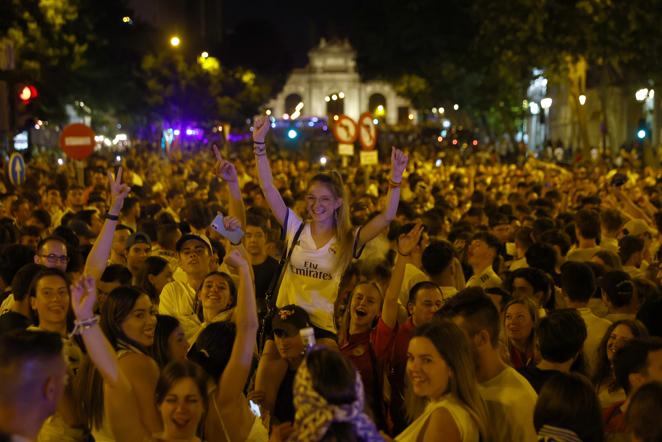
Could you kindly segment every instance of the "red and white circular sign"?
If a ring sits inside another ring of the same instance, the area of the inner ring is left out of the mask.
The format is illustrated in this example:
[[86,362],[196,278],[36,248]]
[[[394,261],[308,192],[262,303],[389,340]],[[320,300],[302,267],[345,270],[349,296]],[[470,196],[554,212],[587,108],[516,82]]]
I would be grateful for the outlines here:
[[338,142],[346,144],[354,143],[358,136],[358,130],[356,122],[351,118],[346,115],[340,115],[337,121],[333,124],[332,129],[334,136]]
[[61,134],[59,140],[60,147],[68,157],[77,160],[81,160],[86,158],[92,154],[96,143],[95,140],[95,132],[89,127],[80,123],[76,123],[65,126]]
[[364,150],[370,150],[374,149],[377,141],[377,130],[373,121],[373,117],[370,112],[365,112],[360,116],[359,121],[359,141],[361,145]]

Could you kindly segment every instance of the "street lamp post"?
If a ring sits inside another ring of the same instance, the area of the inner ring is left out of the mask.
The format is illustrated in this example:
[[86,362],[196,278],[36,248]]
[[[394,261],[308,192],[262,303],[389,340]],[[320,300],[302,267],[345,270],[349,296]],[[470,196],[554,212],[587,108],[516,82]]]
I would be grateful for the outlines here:
[[547,140],[549,135],[549,110],[552,104],[552,98],[546,97],[540,100],[540,106],[543,110],[543,114],[545,119],[544,138],[544,144]]
[[181,43],[181,40],[179,36],[175,35],[171,37],[169,41],[170,45],[175,48],[179,47]]

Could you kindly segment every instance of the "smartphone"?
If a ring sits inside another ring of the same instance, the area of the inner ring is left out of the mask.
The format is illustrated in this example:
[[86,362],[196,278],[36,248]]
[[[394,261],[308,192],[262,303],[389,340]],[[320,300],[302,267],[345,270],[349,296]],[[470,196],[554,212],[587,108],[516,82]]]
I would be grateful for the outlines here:
[[211,226],[214,230],[234,244],[238,244],[244,236],[244,232],[240,229],[229,231],[225,228],[223,221],[223,214],[219,213],[214,219],[211,224]]
[[261,417],[261,413],[259,405],[254,402],[251,400],[249,400],[250,407],[251,411],[255,416],[259,418]]

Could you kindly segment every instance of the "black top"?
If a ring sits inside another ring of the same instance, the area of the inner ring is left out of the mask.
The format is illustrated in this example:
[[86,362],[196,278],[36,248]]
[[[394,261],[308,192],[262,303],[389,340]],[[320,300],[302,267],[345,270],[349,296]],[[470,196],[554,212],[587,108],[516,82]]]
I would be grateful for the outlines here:
[[296,370],[291,370],[288,366],[288,370],[279,388],[274,409],[274,417],[279,423],[290,422],[294,423],[295,411],[293,401],[293,389],[296,372]]
[[19,313],[12,311],[8,311],[0,316],[0,335],[1,335],[14,330],[25,329],[31,325],[33,325],[29,318],[26,317]]
[[555,375],[561,373],[560,371],[556,370],[542,370],[537,367],[533,362],[525,367],[518,370],[527,380],[535,390],[538,395],[542,387],[546,381]]
[[[261,264],[252,266],[255,278],[255,293],[256,295],[258,312],[260,315],[266,313],[265,295],[273,278],[278,273],[279,267],[278,261],[269,255],[266,260]],[[275,304],[276,299],[272,299],[273,303]]]

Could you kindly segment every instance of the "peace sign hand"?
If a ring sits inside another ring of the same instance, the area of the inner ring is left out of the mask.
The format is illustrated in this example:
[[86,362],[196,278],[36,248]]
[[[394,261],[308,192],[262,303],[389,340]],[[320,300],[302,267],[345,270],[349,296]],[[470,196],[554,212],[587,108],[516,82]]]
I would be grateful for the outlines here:
[[111,208],[117,209],[117,213],[122,208],[124,200],[129,193],[130,193],[131,189],[126,183],[122,183],[122,177],[123,171],[122,167],[119,167],[116,178],[109,170],[108,175],[108,180],[110,185],[111,193]]
[[405,169],[406,169],[408,162],[408,157],[405,153],[398,149],[392,146],[391,161],[391,177],[394,182],[400,182]]
[[265,139],[269,131],[270,127],[270,119],[266,116],[258,116],[254,118],[253,127],[253,141],[261,143],[265,142]]
[[83,276],[71,286],[71,297],[72,309],[77,319],[80,321],[86,320],[92,317],[94,312],[94,307],[97,298],[96,285],[94,278],[89,276]]
[[238,181],[238,177],[236,169],[233,163],[223,159],[217,147],[213,145],[213,150],[217,163],[217,176],[221,177],[225,181],[229,183],[233,183]]

